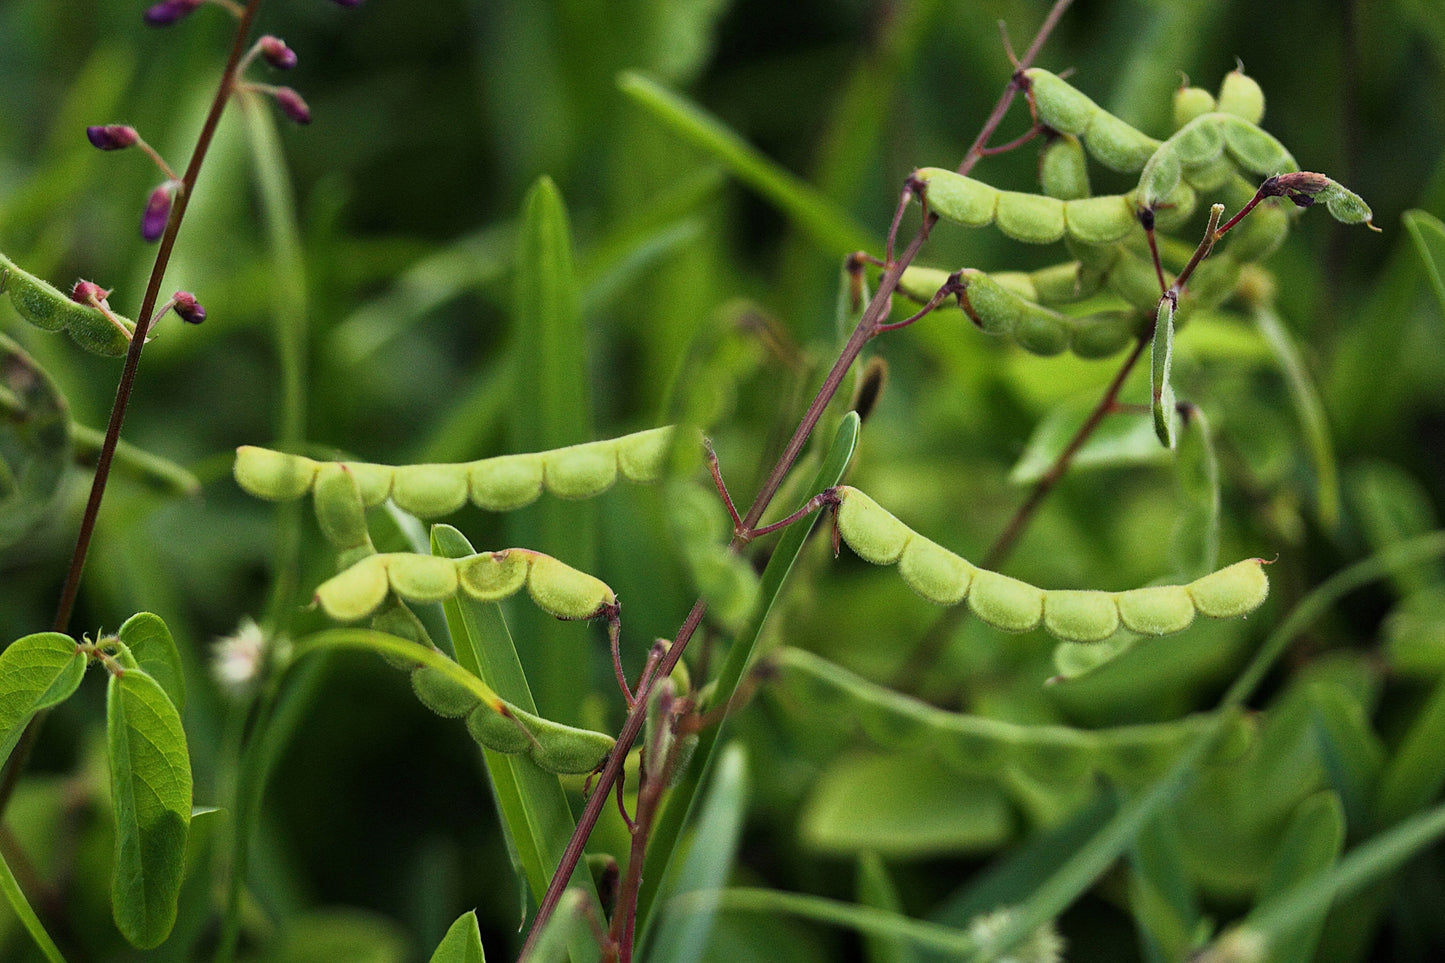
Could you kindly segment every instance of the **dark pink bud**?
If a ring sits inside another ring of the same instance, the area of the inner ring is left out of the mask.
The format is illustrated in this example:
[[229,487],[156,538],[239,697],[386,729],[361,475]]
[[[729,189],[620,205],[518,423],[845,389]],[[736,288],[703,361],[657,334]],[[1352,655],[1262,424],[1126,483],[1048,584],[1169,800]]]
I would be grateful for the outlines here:
[[150,7],[144,12],[143,17],[146,23],[153,26],[168,26],[182,19],[192,13],[202,4],[203,0],[162,0]]
[[86,131],[87,137],[91,144],[97,148],[106,151],[123,149],[132,146],[138,142],[139,138],[134,128],[126,125],[101,125],[87,127]]
[[263,37],[257,42],[262,56],[268,64],[277,69],[290,69],[297,64],[297,55],[278,37],[268,35]]
[[156,188],[150,195],[141,223],[141,234],[144,240],[153,242],[160,238],[164,232],[169,218],[172,201],[172,186],[169,182]]
[[274,92],[274,97],[281,110],[292,120],[298,124],[305,125],[311,123],[311,115],[309,107],[296,91],[288,87],[279,87]]
[[105,301],[111,292],[102,288],[93,282],[81,280],[76,282],[72,289],[71,299],[80,304],[93,307],[97,304]]
[[182,320],[192,324],[198,324],[205,320],[206,314],[204,307],[199,304],[193,294],[183,291],[176,291],[173,297],[173,310]]

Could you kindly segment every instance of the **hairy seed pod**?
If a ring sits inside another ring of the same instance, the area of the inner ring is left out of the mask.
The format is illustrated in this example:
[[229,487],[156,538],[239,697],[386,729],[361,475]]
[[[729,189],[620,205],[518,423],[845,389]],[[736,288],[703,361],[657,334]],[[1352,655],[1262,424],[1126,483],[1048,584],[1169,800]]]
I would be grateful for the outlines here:
[[1268,595],[1268,580],[1263,572],[1261,559],[1247,559],[1196,580],[1186,587],[1195,607],[1200,613],[1213,618],[1231,618],[1244,615],[1261,605]]
[[267,500],[283,501],[298,498],[311,490],[320,464],[312,459],[252,446],[240,446],[237,451],[233,472],[238,485],[250,495]]
[[333,463],[319,465],[313,485],[314,507],[319,527],[327,541],[341,551],[354,551],[365,547],[369,555],[373,550],[366,521],[364,505],[354,476],[343,466]]
[[1082,590],[1053,590],[1045,594],[1044,620],[1045,628],[1056,637],[1069,639],[1079,642],[1098,642],[1111,636],[1119,629],[1120,619],[1117,603],[1111,593]]
[[113,314],[121,327],[117,326],[98,309],[74,300],[42,279],[22,270],[0,254],[0,290],[9,295],[12,305],[22,318],[35,326],[48,331],[66,331],[77,344],[89,352],[109,357],[119,357],[126,354],[135,325],[133,321]]
[[544,474],[543,459],[539,454],[501,456],[472,463],[469,467],[469,486],[473,503],[487,511],[508,511],[523,507],[536,500],[542,491]]
[[1290,153],[1276,138],[1244,119],[1230,114],[1215,114],[1219,119],[1228,151],[1243,169],[1264,176],[1299,170],[1298,164]]
[[1068,201],[1064,206],[1067,231],[1070,237],[1084,244],[1107,244],[1122,240],[1139,227],[1132,207],[1125,195],[1103,195],[1095,197]]
[[1127,629],[1138,634],[1157,636],[1176,633],[1185,629],[1192,623],[1196,611],[1191,597],[1183,586],[1172,585],[1136,589],[1117,593],[1116,600],[1122,623]]
[[420,464],[394,468],[391,482],[390,497],[397,507],[419,518],[428,519],[453,514],[467,503],[469,492],[469,480],[466,465]]
[[969,607],[980,619],[997,628],[1012,632],[1023,632],[1035,628],[1043,617],[1045,592],[1017,579],[981,569],[975,573],[968,596]]
[[1290,217],[1285,208],[1269,201],[1258,205],[1225,236],[1225,250],[1235,263],[1249,263],[1262,260],[1278,249],[1286,239],[1290,226]]
[[482,746],[506,754],[513,755],[527,753],[532,749],[533,743],[527,731],[514,719],[500,714],[491,707],[484,704],[480,704],[466,716],[466,728],[473,740]]
[[321,584],[316,591],[314,600],[330,618],[345,622],[356,621],[374,612],[382,603],[390,590],[386,555],[371,554]]
[[900,555],[897,563],[900,575],[909,586],[922,597],[936,604],[951,606],[961,603],[968,595],[976,567],[964,559],[921,536],[914,536]]
[[525,725],[536,741],[528,755],[541,768],[551,773],[577,775],[589,773],[596,769],[608,755],[615,741],[603,733],[574,728],[542,718],[513,706],[509,710]]
[[544,455],[544,484],[548,491],[559,497],[570,499],[590,498],[610,488],[615,482],[618,470],[615,442],[605,441],[574,446],[549,452]]
[[450,598],[457,593],[458,585],[458,567],[453,559],[444,557],[405,553],[391,553],[386,555],[388,576],[391,589],[398,597],[416,602],[436,602]]
[[1235,115],[1254,125],[1258,125],[1262,120],[1265,110],[1265,97],[1260,85],[1254,80],[1243,73],[1241,68],[1226,74],[1221,83],[1217,103],[1219,112]]
[[1058,76],[1040,68],[1031,68],[1023,73],[1029,84],[1029,98],[1042,122],[1057,132],[1078,136],[1085,132],[1094,116],[1101,111],[1100,107],[1086,95],[1074,88]]
[[1047,244],[1060,240],[1065,234],[1064,202],[1052,197],[1012,191],[999,191],[995,215],[999,230],[1012,239],[1031,244]]
[[993,222],[1000,192],[995,188],[980,181],[939,168],[922,168],[914,172],[913,178],[925,186],[925,199],[930,210],[945,219],[966,227],[985,227]]
[[1101,163],[1115,171],[1129,173],[1140,171],[1161,145],[1159,141],[1144,134],[1120,119],[1100,109],[1094,116],[1082,137],[1089,152]]
[[527,582],[529,593],[540,608],[558,618],[576,620],[592,618],[600,614],[605,607],[616,604],[616,597],[606,584],[592,576],[571,567],[551,557],[537,553],[533,557]]
[[458,562],[458,576],[461,589],[471,597],[481,601],[498,601],[517,592],[525,585],[530,568],[530,557],[527,553],[504,551],[479,554]]
[[651,483],[661,480],[666,473],[668,453],[672,443],[674,429],[670,425],[626,435],[616,440],[616,450],[618,469],[627,480],[637,483]]
[[1071,338],[1070,349],[1077,356],[1084,359],[1100,359],[1113,356],[1129,345],[1136,335],[1140,327],[1140,315],[1136,312],[1123,310],[1094,313],[1077,319]]
[[445,718],[460,718],[469,714],[480,706],[480,701],[472,691],[441,669],[431,666],[419,666],[411,672],[410,679],[413,690],[420,702],[434,713]]
[[1086,198],[1092,193],[1089,180],[1084,149],[1078,138],[1068,134],[1060,134],[1049,139],[1040,154],[1039,163],[1039,176],[1042,189],[1045,195],[1067,201]]
[[1175,91],[1172,101],[1172,114],[1174,129],[1179,129],[1200,115],[1213,112],[1217,109],[1214,96],[1204,88],[1184,86]]
[[856,554],[874,564],[892,564],[899,559],[913,535],[910,529],[867,496],[855,489],[849,489],[837,510],[836,521],[839,532]]

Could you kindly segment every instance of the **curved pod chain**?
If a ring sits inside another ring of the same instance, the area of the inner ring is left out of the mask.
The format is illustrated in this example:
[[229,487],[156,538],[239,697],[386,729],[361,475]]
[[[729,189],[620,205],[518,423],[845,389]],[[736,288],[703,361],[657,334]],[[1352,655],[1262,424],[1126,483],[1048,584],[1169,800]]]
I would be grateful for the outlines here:
[[863,492],[845,485],[835,489],[837,532],[859,557],[878,565],[897,565],[902,578],[916,593],[937,604],[950,606],[967,602],[972,612],[989,625],[1006,631],[1023,632],[1042,625],[1049,633],[1064,641],[1085,643],[1105,640],[1122,627],[1142,635],[1166,635],[1184,630],[1198,614],[1216,618],[1240,617],[1254,611],[1269,594],[1261,559],[1246,559],[1185,585],[1158,586],[1119,592],[1092,590],[1045,590],[1001,574],[982,569],[911,530]]
[[[375,507],[390,497],[399,508],[425,519],[451,514],[470,502],[487,511],[505,511],[525,507],[545,490],[559,497],[577,499],[592,497],[609,489],[619,477],[644,484],[664,477],[674,428],[669,426],[538,453],[506,455],[465,463],[394,466],[357,462],[339,462],[355,476],[365,507]],[[331,463],[257,447],[238,447],[234,473],[238,484],[251,495],[270,500],[291,500],[312,491],[323,466]]]
[[109,357],[121,357],[127,352],[135,325],[133,321],[78,302],[43,280],[25,271],[0,253],[0,293],[8,294],[12,305],[22,318],[39,328],[49,331],[66,331],[76,343],[87,351]]

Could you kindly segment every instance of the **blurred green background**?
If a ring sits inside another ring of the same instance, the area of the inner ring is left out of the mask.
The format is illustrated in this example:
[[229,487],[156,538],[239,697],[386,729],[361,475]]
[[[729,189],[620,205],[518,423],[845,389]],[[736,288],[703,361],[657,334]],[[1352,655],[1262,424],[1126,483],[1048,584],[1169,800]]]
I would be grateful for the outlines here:
[[[308,444],[384,463],[472,459],[507,451],[528,405],[514,372],[530,341],[511,319],[514,227],[524,193],[543,174],[556,181],[571,214],[596,438],[663,424],[708,364],[718,391],[709,428],[739,500],[754,492],[836,349],[838,266],[860,242],[878,254],[901,183],[915,166],[955,166],[1009,77],[997,20],[1021,52],[1048,8],[1041,2],[674,0],[370,0],[351,12],[323,0],[268,0],[257,27],[285,38],[301,61],[284,79],[258,68],[253,79],[294,85],[310,103],[315,122],[298,129],[273,112],[280,151],[253,156],[242,111],[230,110],[198,187],[164,288],[195,290],[210,314],[199,329],[166,321],[146,353],[124,438],[195,472],[203,494],[177,499],[124,472],[112,480],[72,629],[96,634],[141,609],[161,613],[181,643],[196,695],[186,711],[200,805],[224,802],[226,698],[204,680],[211,641],[265,610],[276,549],[277,509],[241,495],[228,473],[235,445],[272,443],[298,418]],[[1262,634],[1319,581],[1395,538],[1437,527],[1445,491],[1445,322],[1401,213],[1445,210],[1445,14],[1433,0],[1234,2],[1077,0],[1039,60],[1136,126],[1163,137],[1180,75],[1211,90],[1238,61],[1266,90],[1268,128],[1311,170],[1325,171],[1369,200],[1383,235],[1344,227],[1312,211],[1271,261],[1280,313],[1323,404],[1344,508],[1332,519],[1286,383],[1259,333],[1229,312],[1180,334],[1179,390],[1210,416],[1223,466],[1221,560],[1278,555],[1271,603],[1255,618],[1140,647],[1098,672],[1051,689],[1052,643],[965,624],[921,645],[938,614],[887,573],[811,545],[770,635],[947,706],[1018,721],[1100,725],[1168,719],[1208,705]],[[419,959],[460,911],[477,906],[490,951],[504,959],[522,911],[476,752],[460,726],[428,715],[387,667],[358,660],[330,666],[273,779],[257,843],[253,932],[356,932]],[[167,30],[146,29],[132,0],[0,2],[0,251],[61,287],[83,276],[115,289],[112,305],[133,314],[154,253],[138,236],[140,209],[159,176],[136,152],[103,156],[84,141],[85,124],[131,123],[177,167],[195,136],[224,58],[229,20],[210,8]],[[752,748],[754,792],[737,875],[746,882],[849,898],[859,850],[882,852],[909,915],[949,919],[949,899],[991,856],[1061,822],[1090,791],[950,784],[928,760],[882,757],[840,723],[762,694],[735,730]],[[1007,476],[1039,421],[1060,405],[1098,397],[1115,364],[1034,358],[984,338],[951,309],[873,346],[891,368],[851,478],[915,528],[977,559],[1024,496]],[[1308,700],[1302,679],[1347,693],[1382,754],[1396,742],[1445,665],[1444,577],[1438,566],[1356,593],[1296,647],[1265,700]],[[1041,585],[1120,588],[1188,574],[1191,533],[1173,534],[1190,501],[1164,459],[1073,474],[1024,537],[1008,572]],[[52,863],[69,904],[106,915],[103,828],[66,791],[93,784],[98,690],[90,685],[50,721],[10,823],[35,838],[66,841]],[[597,512],[595,571],[623,598],[628,668],[639,666],[647,638],[673,635],[692,598],[654,492],[617,489]],[[1300,771],[1262,780],[1253,823],[1221,803],[1200,817],[1193,872],[1213,917],[1236,915],[1261,877],[1255,854],[1297,800],[1330,783],[1326,765],[1300,748]],[[689,97],[828,200],[832,222],[802,222],[751,190],[618,89],[624,70],[640,71]],[[0,637],[48,628],[88,483],[76,469],[54,518],[0,552]],[[0,322],[58,381],[79,424],[103,428],[120,365],[25,325],[5,306]],[[858,959],[865,951],[852,936],[787,921],[724,917],[710,959]],[[1354,953],[1423,960],[1445,937],[1426,895],[1445,893],[1438,854],[1380,926],[1355,935]],[[1142,958],[1117,886],[1104,886],[1062,920],[1073,960]],[[553,693],[543,712],[616,730],[597,629],[568,625],[532,663],[591,660],[592,693]],[[1063,257],[942,224],[920,260],[938,267],[1033,268]],[[1035,183],[1034,146],[982,162],[974,175],[1013,190]],[[453,521],[480,547],[501,547],[529,524],[470,512]],[[329,557],[307,521],[301,558],[302,595],[328,573]],[[282,392],[285,344],[304,357],[304,406]],[[205,945],[206,871],[189,892],[192,941]],[[943,815],[923,833],[898,800],[931,799]],[[98,922],[70,936],[121,958]],[[293,202],[276,211],[257,188],[269,176]],[[286,609],[292,634],[320,624],[318,615]],[[1021,101],[1001,129],[1006,140],[1027,126]],[[1281,722],[1279,740],[1310,741]],[[871,805],[890,786],[895,808]]]

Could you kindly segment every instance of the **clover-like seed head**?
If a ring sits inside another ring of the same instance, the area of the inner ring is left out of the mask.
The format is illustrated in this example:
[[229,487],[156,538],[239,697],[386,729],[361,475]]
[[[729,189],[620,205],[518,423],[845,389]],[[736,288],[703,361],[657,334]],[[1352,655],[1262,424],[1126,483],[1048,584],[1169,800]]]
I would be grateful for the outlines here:
[[143,18],[147,24],[154,26],[168,26],[184,18],[200,7],[204,0],[162,0],[150,7],[143,13]]
[[98,149],[107,151],[123,149],[132,146],[138,142],[139,138],[134,128],[129,126],[112,124],[112,125],[87,126],[86,133],[89,142]]
[[173,310],[183,321],[193,324],[199,324],[205,320],[206,314],[204,307],[200,305],[192,293],[184,291],[176,291],[173,297]]
[[297,55],[280,38],[270,35],[262,37],[257,43],[262,56],[269,65],[277,69],[285,70],[293,68],[297,62]]

